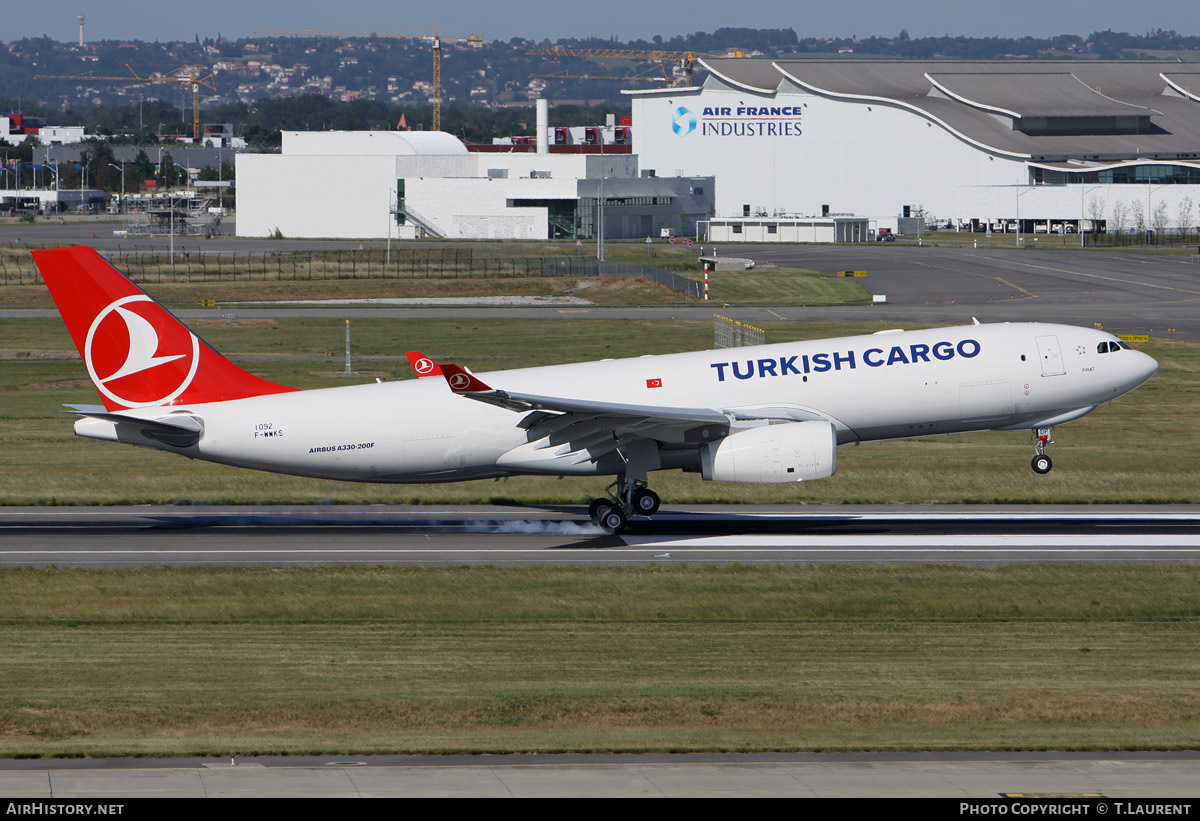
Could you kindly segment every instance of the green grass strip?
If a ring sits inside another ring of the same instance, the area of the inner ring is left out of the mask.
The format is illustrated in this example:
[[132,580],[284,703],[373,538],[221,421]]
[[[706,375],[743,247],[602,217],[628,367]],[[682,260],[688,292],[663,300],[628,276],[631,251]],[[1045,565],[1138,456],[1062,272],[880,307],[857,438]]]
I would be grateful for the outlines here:
[[6,571],[0,577],[6,595],[0,606],[0,754],[11,756],[558,751],[923,749],[1193,749],[1200,734],[1198,567],[828,568],[734,566],[725,568],[461,569]]

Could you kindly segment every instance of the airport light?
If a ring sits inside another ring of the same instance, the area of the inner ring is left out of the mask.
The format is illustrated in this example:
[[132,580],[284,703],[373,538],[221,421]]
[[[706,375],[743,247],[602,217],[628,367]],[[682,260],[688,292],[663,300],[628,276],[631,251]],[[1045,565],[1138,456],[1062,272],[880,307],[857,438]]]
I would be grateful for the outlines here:
[[600,195],[597,201],[596,213],[594,215],[594,221],[596,226],[597,238],[597,257],[600,262],[604,261],[604,233],[603,217],[604,195],[604,181],[605,175],[603,169],[599,187]]
[[1153,213],[1151,205],[1151,196],[1152,192],[1164,187],[1170,183],[1162,183],[1155,186],[1148,179],[1147,188],[1147,207],[1146,220],[1147,244],[1149,244],[1149,234],[1153,221]]
[[[50,148],[48,145],[45,150],[45,165],[53,170],[54,176],[55,190],[57,191],[59,187],[58,164],[56,163],[51,163],[50,152]],[[56,210],[60,205],[56,199]]]
[[[1104,187],[1099,185],[1085,189],[1082,183],[1080,187],[1081,195],[1081,217],[1079,225],[1080,241],[1080,248],[1085,247],[1085,240],[1084,223],[1086,215],[1085,204],[1085,200],[1086,194]],[[1094,223],[1092,226],[1093,233],[1097,231],[1097,227]]]
[[[174,205],[173,201],[174,197],[173,192],[168,184],[169,233],[170,233],[170,263],[174,268]],[[172,162],[172,165],[183,169],[186,175],[188,169],[178,163]],[[160,149],[160,163],[161,161],[161,153],[162,149]]]
[[[1016,192],[1016,245],[1019,249],[1022,243],[1021,236],[1021,224],[1019,204],[1020,197],[1036,188],[1028,184],[1024,185],[1019,184],[1015,186]],[[1022,191],[1023,187],[1027,190]]]
[[121,162],[120,167],[112,163],[107,164],[114,169],[118,169],[121,175],[121,197],[119,209],[120,214],[124,212],[125,202],[125,162]]
[[600,194],[597,204],[596,212],[593,216],[594,223],[597,227],[597,253],[598,261],[603,262],[605,258],[604,255],[604,204],[605,200],[604,191],[604,183],[607,173],[612,172],[612,168],[604,169],[602,166],[602,174],[600,180]]

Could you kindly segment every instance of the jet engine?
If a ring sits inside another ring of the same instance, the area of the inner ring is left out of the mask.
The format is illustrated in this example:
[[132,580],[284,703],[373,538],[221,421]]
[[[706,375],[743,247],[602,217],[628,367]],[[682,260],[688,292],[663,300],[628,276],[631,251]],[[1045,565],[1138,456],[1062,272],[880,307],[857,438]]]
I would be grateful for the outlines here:
[[836,432],[833,424],[821,420],[761,426],[735,433],[717,442],[707,444],[701,450],[701,473],[704,480],[758,483],[776,483],[809,481],[830,477],[836,472]]

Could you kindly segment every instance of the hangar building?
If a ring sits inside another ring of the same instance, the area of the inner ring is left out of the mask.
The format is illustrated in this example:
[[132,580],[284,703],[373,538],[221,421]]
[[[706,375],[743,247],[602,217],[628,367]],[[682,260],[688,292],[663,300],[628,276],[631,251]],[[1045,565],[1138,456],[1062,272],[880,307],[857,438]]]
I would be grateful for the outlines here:
[[875,227],[905,230],[904,216],[1015,231],[1019,219],[1022,232],[1132,229],[1140,220],[1142,226],[1194,227],[1200,220],[1200,64],[1160,61],[801,59],[705,59],[709,74],[701,87],[631,91],[634,148],[644,168],[663,176],[713,175],[719,185],[714,209],[716,217],[745,217],[866,215]]
[[[567,146],[557,154],[549,146],[545,127],[540,151],[531,146],[469,146],[444,132],[365,131],[361,132],[283,132],[281,154],[237,154],[238,213],[237,230],[239,236],[378,238],[387,236],[498,239],[593,239],[600,224],[606,238],[660,236],[663,232],[687,235],[710,214],[714,193],[712,177],[659,178],[639,173],[638,159],[627,146],[588,145],[587,152]],[[613,126],[617,141],[629,133],[627,127]],[[595,206],[603,198],[602,217]]]

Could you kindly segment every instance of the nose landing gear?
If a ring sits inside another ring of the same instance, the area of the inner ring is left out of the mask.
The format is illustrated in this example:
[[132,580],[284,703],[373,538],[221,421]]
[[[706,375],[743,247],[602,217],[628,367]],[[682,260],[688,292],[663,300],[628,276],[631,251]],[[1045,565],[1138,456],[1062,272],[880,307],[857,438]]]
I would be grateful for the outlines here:
[[1045,453],[1046,447],[1053,443],[1051,436],[1052,428],[1038,428],[1034,431],[1035,439],[1035,453],[1031,465],[1034,472],[1043,475],[1049,473],[1053,465],[1052,460]]

